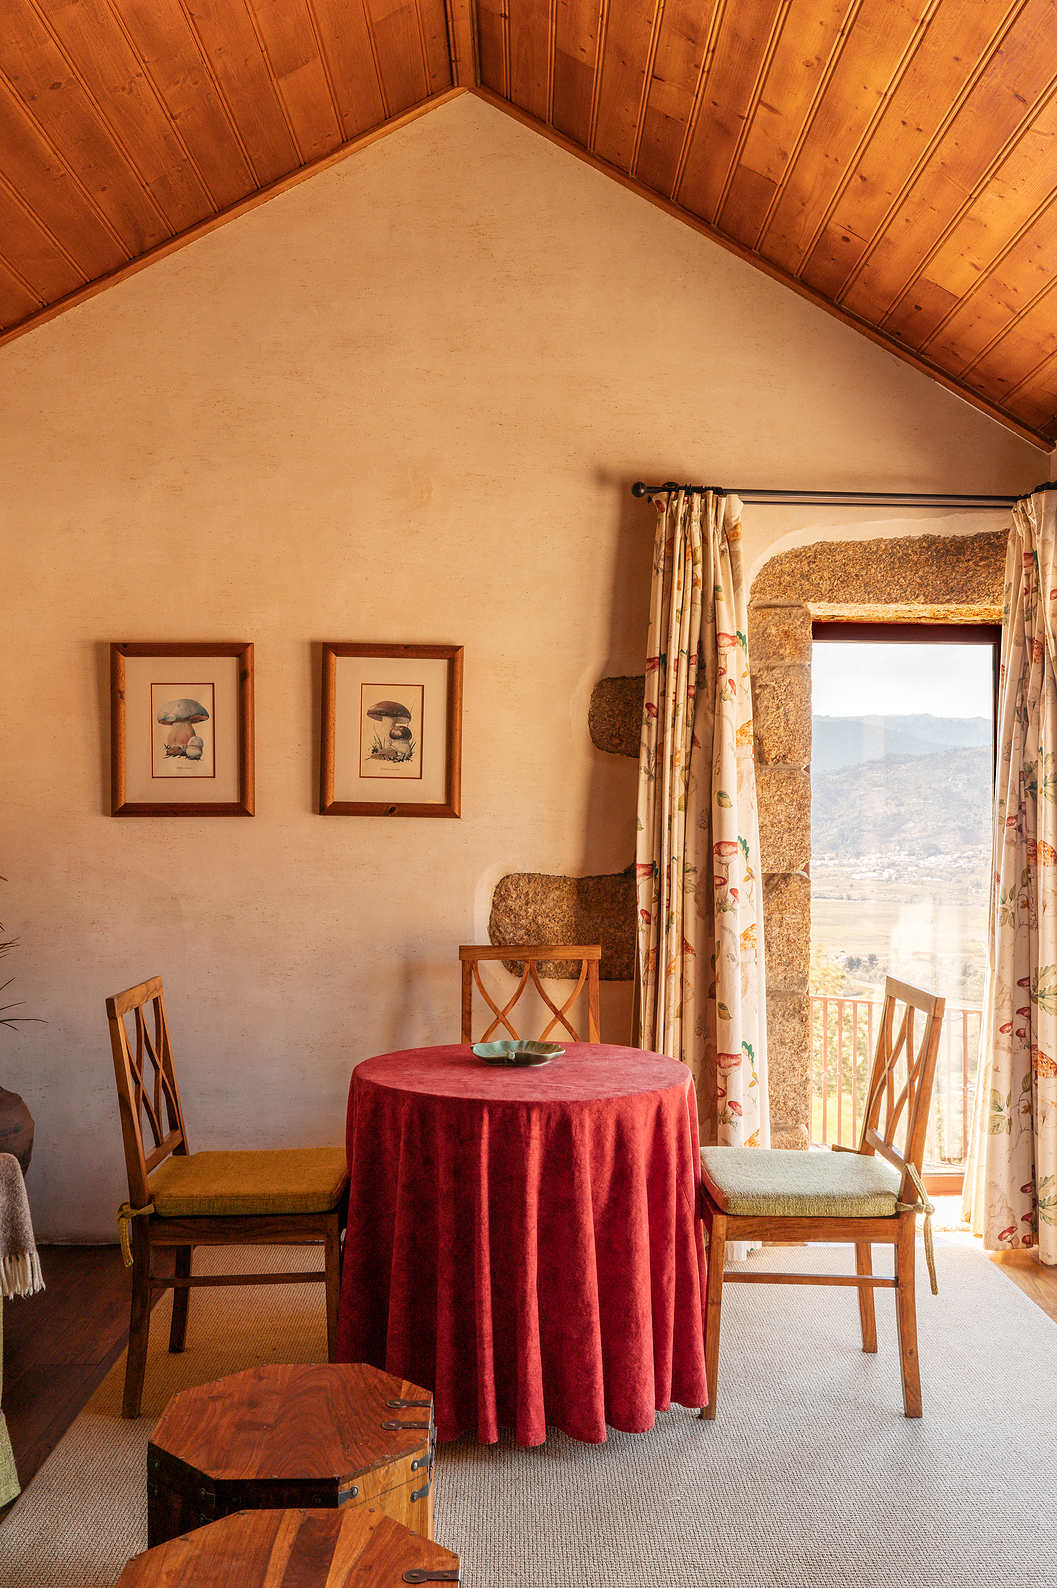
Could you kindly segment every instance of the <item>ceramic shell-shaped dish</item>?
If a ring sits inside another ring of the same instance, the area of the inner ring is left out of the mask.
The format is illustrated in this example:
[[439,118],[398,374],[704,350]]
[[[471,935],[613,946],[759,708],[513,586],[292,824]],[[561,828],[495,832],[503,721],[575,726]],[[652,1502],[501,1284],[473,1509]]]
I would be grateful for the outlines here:
[[543,1042],[505,1040],[493,1042],[473,1044],[473,1052],[484,1063],[496,1066],[538,1067],[549,1062],[551,1058],[563,1054],[565,1050],[560,1044]]

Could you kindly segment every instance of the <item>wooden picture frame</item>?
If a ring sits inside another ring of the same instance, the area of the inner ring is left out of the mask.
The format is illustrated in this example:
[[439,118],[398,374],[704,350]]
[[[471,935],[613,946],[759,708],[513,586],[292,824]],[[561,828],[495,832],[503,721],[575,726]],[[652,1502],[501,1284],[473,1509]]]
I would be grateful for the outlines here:
[[461,810],[461,742],[463,647],[447,645],[406,645],[327,642],[322,654],[320,813],[326,815],[434,817],[459,818]]
[[209,817],[254,815],[254,679],[252,642],[212,642],[111,643],[111,815],[117,816]]

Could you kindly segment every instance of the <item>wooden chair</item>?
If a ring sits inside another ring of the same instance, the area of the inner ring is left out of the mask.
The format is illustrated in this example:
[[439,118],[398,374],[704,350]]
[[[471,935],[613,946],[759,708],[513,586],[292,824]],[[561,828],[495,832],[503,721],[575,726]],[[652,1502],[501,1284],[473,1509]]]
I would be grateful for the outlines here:
[[[599,979],[600,945],[552,945],[460,946],[459,954],[462,965],[462,1042],[489,1041],[500,1028],[516,1041],[521,1036],[507,1017],[530,982],[554,1016],[536,1040],[547,1040],[560,1024],[571,1041],[582,1040],[566,1015],[587,984],[588,1042],[599,1043]],[[497,960],[524,964],[522,973],[514,993],[502,1008],[492,999],[481,978],[480,962]],[[543,987],[538,966],[547,962],[580,962],[579,975],[572,992],[559,1008]],[[474,984],[495,1016],[481,1037],[475,1039],[472,1034]]]
[[[701,1149],[703,1214],[709,1238],[705,1346],[710,1403],[699,1415],[711,1420],[716,1414],[721,1311],[724,1283],[783,1283],[857,1286],[863,1351],[877,1352],[874,1289],[894,1288],[905,1416],[922,1416],[915,1310],[915,1225],[917,1212],[925,1212],[926,1247],[932,1287],[936,1293],[928,1204],[920,1175],[945,1000],[888,978],[858,1148],[830,1152],[714,1147]],[[745,1270],[723,1273],[727,1241],[757,1241],[792,1244],[816,1241],[854,1243],[856,1274],[807,1275]],[[894,1247],[894,1279],[872,1275],[872,1243],[887,1243]],[[915,1044],[915,1013],[923,1017],[920,1037]]]
[[[341,1236],[347,1216],[348,1182],[344,1148],[191,1153],[188,1146],[165,1012],[161,978],[156,977],[106,1000],[117,1084],[130,1199],[119,1212],[122,1245],[133,1272],[130,1332],[122,1416],[139,1416],[146,1362],[152,1291],[174,1288],[169,1351],[183,1350],[190,1288],[201,1286],[325,1282],[328,1358],[335,1361],[341,1263]],[[191,1256],[194,1245],[323,1244],[325,1265],[322,1271],[191,1276]],[[160,1247],[175,1248],[175,1274],[170,1277],[153,1273],[153,1250]],[[153,1145],[144,1151],[143,1115],[150,1126]],[[134,1040],[130,1040],[125,1017],[133,1016]]]

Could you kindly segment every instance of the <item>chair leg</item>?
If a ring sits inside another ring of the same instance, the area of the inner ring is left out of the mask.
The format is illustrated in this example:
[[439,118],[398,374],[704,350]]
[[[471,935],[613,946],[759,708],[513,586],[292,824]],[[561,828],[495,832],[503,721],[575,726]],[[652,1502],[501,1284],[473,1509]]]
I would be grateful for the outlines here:
[[337,1213],[328,1222],[324,1245],[328,1361],[332,1363],[337,1360],[338,1316],[341,1281],[342,1255],[340,1223]]
[[[173,1288],[173,1296],[169,1345],[169,1353],[181,1353],[184,1348],[190,1288],[178,1286]],[[192,1246],[175,1247],[175,1277],[190,1278],[191,1270]]]
[[[874,1288],[870,1286],[859,1286],[858,1293],[863,1352],[877,1353],[877,1341]],[[856,1243],[856,1274],[867,1276],[872,1275],[872,1248],[870,1243]]]
[[148,1232],[143,1227],[145,1220],[133,1220],[132,1239],[133,1267],[130,1324],[122,1409],[123,1418],[137,1418],[140,1413],[147,1354],[151,1305],[151,1250]]
[[726,1234],[726,1217],[714,1213],[708,1243],[705,1330],[705,1365],[709,1399],[708,1406],[700,1408],[699,1417],[705,1420],[714,1420],[716,1415],[719,1349]]
[[917,1347],[915,1289],[915,1215],[909,1214],[902,1217],[895,1253],[896,1300],[902,1386],[905,1416],[915,1418],[922,1417],[922,1405]]

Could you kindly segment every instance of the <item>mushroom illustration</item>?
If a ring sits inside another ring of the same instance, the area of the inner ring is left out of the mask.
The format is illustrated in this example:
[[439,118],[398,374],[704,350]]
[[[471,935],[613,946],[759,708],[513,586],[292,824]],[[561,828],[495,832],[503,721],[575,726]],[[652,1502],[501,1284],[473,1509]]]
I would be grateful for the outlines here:
[[194,760],[202,758],[203,740],[194,731],[196,724],[208,719],[210,713],[198,702],[187,697],[168,702],[156,716],[159,724],[172,725],[166,743],[165,752],[167,757],[182,756]]
[[[411,736],[407,725],[410,721],[411,713],[403,704],[390,700],[381,700],[367,709],[367,717],[380,722],[388,722],[390,745],[388,749],[382,747],[381,756],[387,759],[407,759],[411,753],[409,747]],[[403,728],[405,733],[397,733],[397,728]]]
[[393,726],[390,730],[389,736],[391,749],[397,760],[405,760],[410,759],[412,752],[412,737],[410,729],[406,724],[401,723]]

